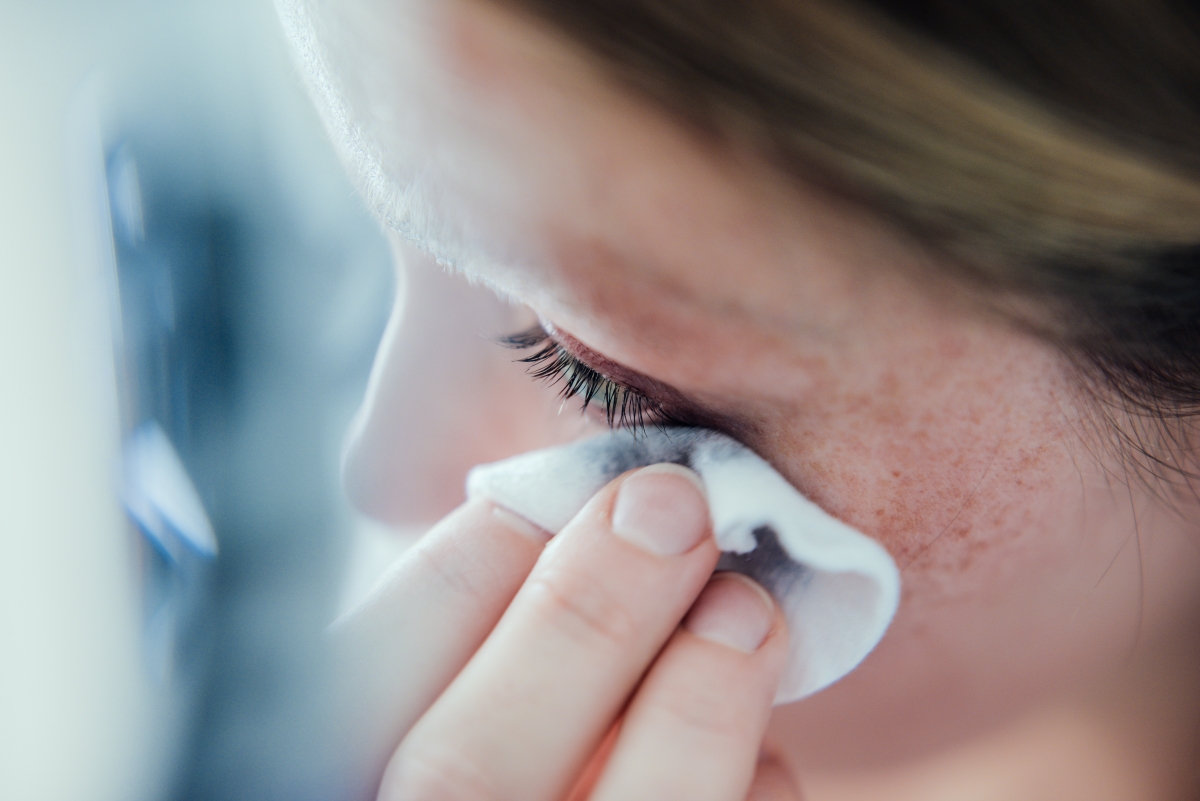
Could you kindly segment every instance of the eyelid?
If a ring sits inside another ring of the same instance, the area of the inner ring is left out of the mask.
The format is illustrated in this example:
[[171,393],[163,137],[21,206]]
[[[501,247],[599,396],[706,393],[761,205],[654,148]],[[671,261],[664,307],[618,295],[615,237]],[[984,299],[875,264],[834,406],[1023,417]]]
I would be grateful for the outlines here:
[[548,381],[551,385],[560,384],[560,394],[564,400],[580,396],[584,412],[596,400],[602,401],[605,408],[605,417],[609,427],[642,429],[649,423],[661,426],[670,425],[686,425],[687,423],[668,410],[660,401],[650,397],[639,388],[619,379],[610,376],[580,358],[561,342],[562,332],[550,333],[545,322],[531,328],[500,339],[499,343],[512,349],[525,350],[540,347],[534,354],[518,360],[530,365],[529,374],[535,378]]
[[679,410],[697,410],[697,404],[684,396],[672,387],[617,363],[583,343],[539,316],[539,324],[548,337],[554,340],[575,359],[614,382],[643,395],[664,407]]

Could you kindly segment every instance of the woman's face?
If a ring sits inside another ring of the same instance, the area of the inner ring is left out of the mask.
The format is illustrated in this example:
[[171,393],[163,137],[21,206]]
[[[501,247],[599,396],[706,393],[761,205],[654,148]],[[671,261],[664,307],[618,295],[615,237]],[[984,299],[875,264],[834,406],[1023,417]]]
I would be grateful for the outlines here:
[[[759,162],[694,134],[664,113],[607,82],[577,52],[529,23],[486,3],[412,1],[383,18],[350,55],[387,74],[350,104],[351,112],[393,123],[405,135],[373,142],[385,169],[416,173],[450,228],[469,231],[476,245],[505,259],[470,259],[467,276],[527,305],[556,331],[567,349],[611,378],[640,390],[674,414],[724,429],[759,453],[813,501],[885,545],[903,571],[901,611],[881,645],[856,672],[811,699],[777,710],[772,739],[807,764],[861,761],[898,755],[974,728],[1036,697],[1119,662],[1169,628],[1192,603],[1200,559],[1183,519],[1125,474],[1077,398],[1056,350],[985,311],[885,227],[832,198],[787,184]],[[415,293],[409,304],[443,326],[437,359],[410,359],[403,344],[385,347],[378,371],[396,386],[415,387],[436,401],[425,406],[377,391],[365,414],[348,472],[363,474],[353,455],[403,447],[405,461],[457,465],[438,474],[453,498],[461,488],[461,466],[544,444],[565,434],[551,389],[516,387],[502,368],[477,374],[499,376],[494,391],[459,376],[452,392],[430,384],[457,355],[445,342],[466,342],[494,321],[448,309],[436,313]],[[370,494],[401,492],[378,476],[358,495],[399,522],[406,512]],[[499,415],[513,424],[492,437],[477,424]],[[436,279],[417,276],[428,264],[409,263],[411,292]],[[390,63],[382,51],[412,44],[405,59]],[[441,392],[453,394],[454,415],[445,414]],[[471,331],[457,338],[448,320]],[[497,365],[513,357],[496,348]]]

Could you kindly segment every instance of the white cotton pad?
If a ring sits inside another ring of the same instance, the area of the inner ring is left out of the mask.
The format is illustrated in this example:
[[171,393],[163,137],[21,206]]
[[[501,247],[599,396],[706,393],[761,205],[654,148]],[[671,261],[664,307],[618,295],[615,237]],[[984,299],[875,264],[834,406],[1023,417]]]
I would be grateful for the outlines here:
[[794,701],[820,690],[850,672],[879,642],[897,610],[900,590],[899,571],[886,550],[870,538],[834,518],[799,493],[765,461],[733,439],[712,431],[688,427],[614,432],[567,445],[529,453],[472,469],[467,479],[468,498],[486,497],[553,533],[559,532],[598,490],[627,470],[666,461],[688,466],[704,478],[716,540],[723,553],[718,569],[746,573],[767,588],[782,606],[789,624],[789,658],[775,701],[777,705]]

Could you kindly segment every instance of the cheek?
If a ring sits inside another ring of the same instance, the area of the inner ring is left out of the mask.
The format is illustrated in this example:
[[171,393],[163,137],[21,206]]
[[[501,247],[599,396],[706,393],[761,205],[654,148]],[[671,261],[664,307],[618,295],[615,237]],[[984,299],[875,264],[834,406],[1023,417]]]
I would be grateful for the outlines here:
[[841,429],[842,436],[807,437],[811,449],[795,468],[818,504],[885,544],[901,569],[904,586],[903,603],[891,636],[915,651],[922,673],[962,680],[955,667],[977,674],[977,662],[994,658],[998,642],[978,643],[979,632],[1041,626],[1047,612],[1070,614],[1067,608],[1082,598],[1101,573],[1110,548],[1083,535],[1083,498],[1073,461],[1064,440],[1064,428],[1052,413],[1041,419],[1027,409],[1020,414],[960,418],[947,414],[873,428],[865,424]]
[[1043,498],[1060,495],[1065,486],[1078,492],[1077,470],[1069,446],[1075,432],[1065,410],[1075,407],[1057,355],[1038,342],[998,334],[974,335],[945,340],[908,335],[905,350],[873,348],[871,363],[843,362],[796,404],[762,428],[772,436],[761,445],[793,481],[817,503],[883,542],[902,566],[914,564],[933,548],[962,543],[956,557],[964,570],[973,554],[998,545],[1014,527],[1022,527]]
[[[880,647],[844,681],[785,715],[798,723],[787,736],[821,759],[837,760],[858,749],[920,749],[975,730],[1017,710],[1031,700],[1123,662],[1134,648],[1168,630],[1192,601],[1199,552],[1179,523],[1098,460],[1098,449],[1079,436],[1084,427],[1057,359],[1037,346],[996,341],[985,360],[956,364],[952,381],[918,381],[915,374],[859,395],[853,404],[830,403],[821,413],[797,410],[775,426],[786,434],[759,444],[795,483],[826,509],[886,544],[903,572],[903,596],[900,611]],[[839,754],[807,731],[830,731],[831,726],[867,733]],[[905,730],[903,745],[870,732]]]

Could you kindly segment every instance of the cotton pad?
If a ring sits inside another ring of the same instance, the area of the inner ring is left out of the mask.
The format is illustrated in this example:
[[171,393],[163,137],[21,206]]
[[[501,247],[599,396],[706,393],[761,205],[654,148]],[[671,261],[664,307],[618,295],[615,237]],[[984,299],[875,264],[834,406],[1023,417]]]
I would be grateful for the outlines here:
[[467,497],[490,499],[553,533],[559,532],[598,490],[627,470],[660,462],[678,463],[696,471],[705,483],[716,542],[723,552],[718,569],[746,573],[769,590],[783,609],[789,624],[789,659],[774,703],[782,705],[818,691],[850,672],[879,642],[895,613],[899,599],[899,571],[886,550],[870,538],[834,518],[803,496],[759,456],[724,434],[697,428],[664,428],[634,432],[622,430],[562,446],[529,453],[472,469],[467,478]]

